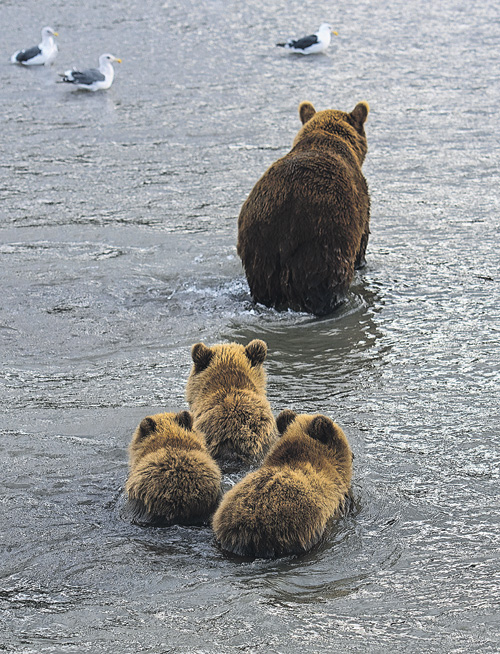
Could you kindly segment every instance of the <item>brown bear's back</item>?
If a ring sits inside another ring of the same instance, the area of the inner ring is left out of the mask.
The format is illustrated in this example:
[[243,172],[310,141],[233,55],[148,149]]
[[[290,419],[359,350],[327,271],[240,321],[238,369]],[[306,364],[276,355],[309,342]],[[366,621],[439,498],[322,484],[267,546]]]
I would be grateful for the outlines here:
[[243,556],[270,557],[303,552],[313,546],[320,538],[330,514],[312,497],[311,475],[298,470],[264,467],[251,474],[226,494],[219,508],[214,516],[213,525],[217,539],[224,550]]
[[195,419],[195,425],[205,436],[210,453],[218,460],[223,459],[228,464],[236,463],[238,460],[257,463],[262,460],[264,454],[275,439],[275,423],[269,403],[266,397],[248,390],[235,390],[227,393],[216,402],[207,405],[206,409]]
[[333,111],[317,113],[300,131],[290,152],[270,166],[251,191],[239,214],[237,251],[242,260],[252,296],[255,301],[281,309],[305,310],[323,316],[336,307],[347,291],[353,277],[355,265],[362,265],[368,237],[370,204],[367,183],[360,168],[366,152],[366,138],[361,125],[359,133],[349,121],[351,115]]
[[129,497],[136,510],[134,521],[155,524],[167,525],[173,523],[197,524],[206,520],[209,514],[215,510],[220,494],[220,470],[205,450],[185,450],[167,446],[158,449],[143,457],[133,469],[128,479],[126,489]]
[[175,523],[197,524],[207,520],[216,508],[221,494],[221,471],[208,453],[203,435],[194,428],[192,417],[186,410],[178,413],[161,413],[144,418],[135,431],[129,449],[130,473],[126,484],[127,500],[124,512],[130,520],[138,524],[166,526]]

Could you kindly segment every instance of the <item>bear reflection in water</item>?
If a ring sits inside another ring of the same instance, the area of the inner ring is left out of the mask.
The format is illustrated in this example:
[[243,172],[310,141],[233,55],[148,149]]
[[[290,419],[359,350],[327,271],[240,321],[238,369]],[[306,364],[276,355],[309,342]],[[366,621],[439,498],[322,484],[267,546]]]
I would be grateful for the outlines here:
[[351,113],[334,110],[316,111],[310,102],[302,102],[298,108],[302,126],[296,137],[291,151],[273,164],[256,184],[241,209],[238,221],[238,249],[254,301],[279,309],[289,309],[309,312],[320,316],[329,314],[343,299],[353,278],[354,270],[364,265],[369,232],[370,203],[367,184],[361,169],[368,148],[364,127],[369,111],[368,103],[360,102]]
[[321,415],[298,415],[286,409],[277,417],[277,425],[281,437],[268,454],[259,470],[250,473],[226,493],[213,518],[213,526],[216,538],[222,549],[241,556],[270,557],[304,553],[310,549],[320,540],[330,519],[341,516],[349,505],[348,496],[351,483],[353,456],[345,434],[331,419]]

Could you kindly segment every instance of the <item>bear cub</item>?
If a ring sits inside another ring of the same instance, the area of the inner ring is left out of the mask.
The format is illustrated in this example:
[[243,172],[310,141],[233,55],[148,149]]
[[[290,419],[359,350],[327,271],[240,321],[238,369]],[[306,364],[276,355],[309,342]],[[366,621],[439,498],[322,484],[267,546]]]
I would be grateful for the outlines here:
[[242,556],[261,557],[273,557],[307,552],[321,539],[330,518],[342,516],[349,506],[348,497],[352,474],[352,453],[346,437],[342,429],[327,417],[320,415],[299,415],[286,409],[277,417],[277,425],[281,437],[267,455],[261,468],[249,474],[226,493],[213,518],[213,527],[216,539],[223,550]]
[[242,466],[260,463],[277,436],[275,420],[266,396],[266,375],[263,365],[267,355],[267,346],[263,341],[255,339],[245,346],[234,343],[216,345],[208,347],[202,343],[194,344],[191,352],[193,364],[186,388],[186,398],[193,415],[195,428],[201,431],[205,436],[209,452],[229,472],[236,470]]
[[202,524],[208,522],[222,496],[220,470],[207,451],[204,436],[194,429],[192,417],[188,411],[177,413],[160,413],[143,419],[134,434],[129,449],[130,473],[126,484],[127,502],[125,509],[126,515],[136,524],[155,526],[168,526],[172,524]]
[[353,278],[354,270],[364,265],[369,233],[370,203],[367,184],[361,170],[367,151],[367,142],[364,127],[369,111],[368,103],[362,101],[349,113],[336,110],[317,111],[310,102],[302,102],[299,107],[299,115],[303,125],[296,137],[291,151],[270,166],[251,191],[239,214],[237,251],[241,258],[252,296],[255,301],[279,310],[288,309],[307,312],[321,316],[331,313],[344,297]]

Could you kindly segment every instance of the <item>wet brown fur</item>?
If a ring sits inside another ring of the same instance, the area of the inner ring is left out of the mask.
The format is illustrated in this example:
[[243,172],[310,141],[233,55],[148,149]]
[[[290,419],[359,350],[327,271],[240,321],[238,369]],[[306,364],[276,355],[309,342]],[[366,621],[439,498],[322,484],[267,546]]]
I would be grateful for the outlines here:
[[161,413],[143,419],[134,434],[129,449],[130,474],[126,486],[128,498],[126,511],[134,523],[166,526],[172,524],[199,524],[207,521],[215,510],[221,495],[221,471],[208,453],[203,435],[193,428],[192,417],[188,411],[177,413]]
[[205,436],[208,448],[212,456],[222,464],[226,470],[246,464],[260,463],[271,444],[275,441],[277,436],[275,420],[266,396],[266,376],[263,363],[267,355],[267,346],[263,341],[255,339],[245,347],[236,343],[222,344],[207,347],[202,342],[192,346],[193,365],[186,389],[186,397],[194,418],[194,424]]
[[344,510],[352,476],[352,453],[345,435],[340,427],[324,416],[298,415],[290,411],[283,411],[277,419],[278,429],[283,435],[269,452],[260,469],[247,475],[225,495],[213,518],[213,526],[216,538],[223,550],[243,556],[272,557],[306,552],[320,540],[330,518],[340,516]]
[[302,310],[318,315],[326,315],[336,307],[347,291],[352,280],[355,268],[364,265],[369,233],[370,204],[367,184],[360,168],[368,151],[364,126],[369,110],[367,102],[359,103],[351,113],[334,110],[316,111],[311,103],[303,101],[298,108],[303,126],[296,136],[291,151],[273,164],[256,184],[241,209],[238,221],[238,253],[241,257],[253,299],[260,303],[280,309]]

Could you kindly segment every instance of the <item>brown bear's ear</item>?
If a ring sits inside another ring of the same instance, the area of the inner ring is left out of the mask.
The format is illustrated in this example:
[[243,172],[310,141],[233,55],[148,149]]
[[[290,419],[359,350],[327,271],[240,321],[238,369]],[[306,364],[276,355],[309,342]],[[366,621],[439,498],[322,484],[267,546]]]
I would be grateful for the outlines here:
[[299,114],[302,124],[305,124],[307,122],[315,115],[316,111],[313,105],[309,102],[305,101],[300,103],[299,108]]
[[175,419],[178,424],[183,428],[187,430],[192,430],[193,421],[191,413],[188,411],[183,411],[176,414]]
[[261,340],[253,339],[245,348],[245,353],[250,362],[252,367],[263,363],[267,356],[267,346],[265,342]]
[[370,111],[368,103],[365,101],[358,103],[350,114],[350,115],[354,122],[357,127],[361,127],[365,122]]
[[293,423],[297,415],[294,411],[290,410],[284,410],[277,416],[276,422],[279,434],[282,435],[286,430],[291,423]]
[[207,368],[211,361],[214,355],[213,351],[202,343],[197,343],[192,346],[191,353],[192,359],[194,363],[195,367],[195,372],[200,372]]
[[142,440],[153,433],[156,429],[157,424],[153,417],[145,417],[141,422],[138,429],[139,440]]
[[337,433],[333,421],[325,416],[319,416],[314,417],[310,424],[307,431],[310,437],[325,444],[331,444],[335,438]]

